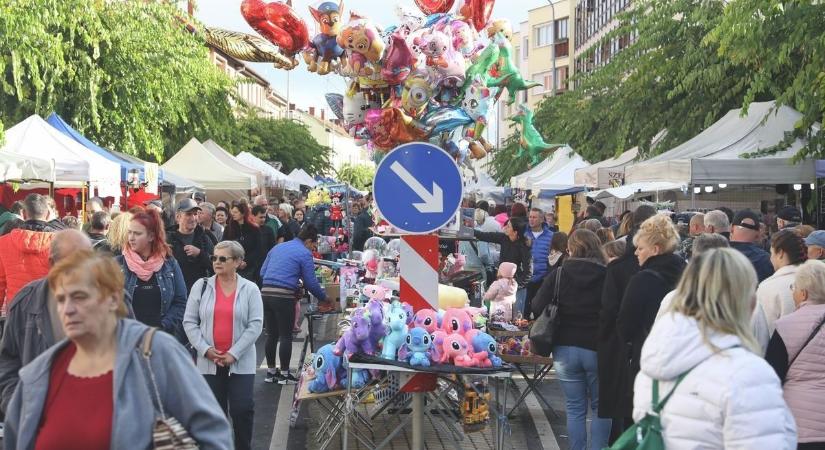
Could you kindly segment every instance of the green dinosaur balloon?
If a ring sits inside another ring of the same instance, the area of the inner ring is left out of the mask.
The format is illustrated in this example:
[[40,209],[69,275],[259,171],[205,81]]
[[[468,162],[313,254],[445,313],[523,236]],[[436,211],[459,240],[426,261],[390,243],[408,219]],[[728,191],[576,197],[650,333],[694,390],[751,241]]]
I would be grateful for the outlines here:
[[497,94],[496,101],[500,97],[504,90],[507,89],[508,95],[508,106],[513,104],[516,98],[518,91],[526,90],[540,85],[541,83],[530,81],[525,81],[513,59],[513,51],[512,47],[507,39],[497,39],[499,50],[498,64],[501,75],[488,82],[488,87],[497,87],[501,88]]
[[486,84],[490,77],[489,72],[491,68],[499,59],[500,52],[499,39],[506,40],[499,32],[494,39],[478,56],[476,60],[466,71],[464,85],[462,89],[464,92],[468,88],[476,76],[480,77]]
[[531,158],[531,165],[535,166],[538,162],[544,151],[562,147],[566,144],[547,144],[533,124],[533,119],[534,113],[528,108],[523,105],[519,105],[519,111],[513,116],[509,120],[517,124],[521,125],[521,133],[519,142],[520,148],[516,155],[517,158],[522,157],[526,151]]

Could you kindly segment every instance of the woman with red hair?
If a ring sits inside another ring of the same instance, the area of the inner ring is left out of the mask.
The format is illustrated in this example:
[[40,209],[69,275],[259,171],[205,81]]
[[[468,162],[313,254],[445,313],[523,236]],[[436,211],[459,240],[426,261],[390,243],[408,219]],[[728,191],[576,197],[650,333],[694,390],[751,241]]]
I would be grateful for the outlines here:
[[144,324],[158,328],[178,338],[182,342],[187,342],[181,326],[187,300],[187,291],[182,272],[169,247],[166,242],[162,219],[156,210],[150,209],[133,215],[128,227],[128,244],[116,258],[125,276],[125,289],[131,297],[136,319]]

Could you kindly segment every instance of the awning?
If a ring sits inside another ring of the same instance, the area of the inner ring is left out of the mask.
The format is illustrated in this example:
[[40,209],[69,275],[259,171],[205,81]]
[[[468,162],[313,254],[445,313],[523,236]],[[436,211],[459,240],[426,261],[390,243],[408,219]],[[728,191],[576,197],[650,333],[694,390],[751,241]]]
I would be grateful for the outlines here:
[[247,166],[258,170],[266,175],[269,179],[271,185],[283,186],[284,189],[295,191],[299,191],[300,187],[299,183],[293,180],[269,164],[252,154],[244,151],[239,154],[235,157],[238,161]]
[[[511,186],[515,188],[536,190],[538,184],[544,183],[546,189],[553,189],[546,184],[555,182],[550,181],[555,174],[557,175],[567,167],[581,168],[590,165],[577,154],[569,146],[565,146],[554,151],[551,156],[540,163],[532,169],[524,173],[511,178]],[[575,184],[574,179],[574,172],[570,171],[569,178],[565,177],[562,184],[566,184],[565,188],[568,188]],[[569,166],[571,162],[575,162],[573,166]]]
[[252,188],[263,186],[265,175],[259,170],[248,166],[240,162],[230,153],[224,149],[214,141],[210,139],[203,143],[203,147],[209,151],[224,164],[228,166],[233,170],[242,173],[247,174],[255,179],[255,186]]
[[206,190],[239,190],[244,191],[254,189],[257,185],[256,176],[234,170],[213,153],[206,149],[197,139],[193,138],[165,163],[161,167],[166,172],[170,172],[193,181],[201,186]]
[[586,195],[591,198],[598,199],[613,197],[623,200],[629,199],[637,194],[643,194],[661,191],[667,191],[671,190],[682,189],[685,184],[666,182],[640,182],[589,192]]
[[[794,163],[793,158],[808,142],[799,138],[787,149],[773,154],[750,158],[742,158],[747,154],[776,146],[785,138],[785,134],[794,130],[796,125],[802,119],[802,114],[787,106],[776,107],[775,102],[750,103],[747,116],[741,117],[742,109],[731,110],[725,116],[690,140],[658,156],[625,168],[625,182],[630,183],[657,181],[686,184],[780,184],[813,182],[815,175],[814,160],[806,160]],[[813,129],[818,130],[820,125],[816,124]]]
[[0,182],[13,181],[36,181],[55,182],[55,170],[52,162],[44,159],[3,152],[0,152]]
[[292,170],[288,176],[292,179],[298,182],[303,185],[313,188],[317,186],[318,182],[311,176],[302,169],[297,168]]
[[162,184],[166,186],[173,186],[175,193],[186,193],[205,192],[206,190],[202,185],[186,178],[178,175],[168,169],[164,171],[164,178]]
[[616,157],[610,158],[584,168],[576,170],[574,180],[576,184],[583,185],[593,188],[605,188],[614,187],[623,183],[624,175],[624,167],[633,161],[638,156],[638,146],[624,152],[620,155]]

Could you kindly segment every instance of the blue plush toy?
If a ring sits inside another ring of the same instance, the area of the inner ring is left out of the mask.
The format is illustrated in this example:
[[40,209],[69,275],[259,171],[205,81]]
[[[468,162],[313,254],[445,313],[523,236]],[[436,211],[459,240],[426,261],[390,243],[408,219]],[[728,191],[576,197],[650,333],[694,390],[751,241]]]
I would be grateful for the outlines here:
[[337,387],[340,381],[346,377],[346,372],[342,366],[342,358],[333,353],[334,348],[332,344],[327,344],[320,348],[316,353],[312,363],[315,374],[315,378],[309,382],[308,387],[309,392],[316,393],[321,393],[333,390]]
[[497,343],[493,337],[486,333],[477,333],[472,339],[473,357],[478,367],[502,367],[502,359],[496,355],[497,347]]
[[399,301],[393,301],[384,317],[387,333],[386,337],[384,338],[381,356],[385,359],[396,360],[398,351],[404,342],[407,334],[408,328],[407,324],[408,318],[408,314]]
[[420,366],[429,367],[431,364],[432,338],[428,332],[422,328],[411,328],[406,337],[406,341],[399,353],[399,360],[404,360],[413,366]]

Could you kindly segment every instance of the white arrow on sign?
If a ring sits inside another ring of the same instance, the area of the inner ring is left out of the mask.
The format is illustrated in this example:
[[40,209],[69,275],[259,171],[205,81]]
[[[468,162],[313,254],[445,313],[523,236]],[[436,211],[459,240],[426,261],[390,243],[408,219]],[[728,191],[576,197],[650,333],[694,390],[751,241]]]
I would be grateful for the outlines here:
[[435,181],[432,186],[432,192],[428,191],[412,174],[397,161],[391,164],[390,169],[404,181],[423,201],[422,203],[414,203],[413,205],[420,213],[441,213],[444,211],[443,200],[443,190]]

